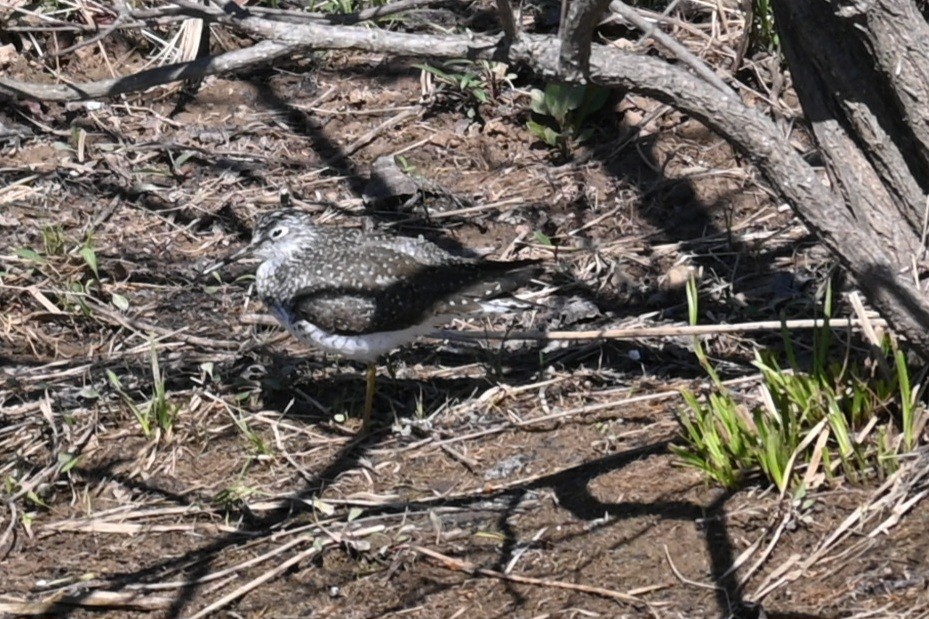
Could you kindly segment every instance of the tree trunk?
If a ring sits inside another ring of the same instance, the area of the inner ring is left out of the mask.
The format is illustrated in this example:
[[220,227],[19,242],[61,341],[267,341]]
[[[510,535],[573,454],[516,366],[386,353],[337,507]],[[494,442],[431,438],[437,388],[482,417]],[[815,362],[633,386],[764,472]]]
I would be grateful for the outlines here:
[[929,326],[929,300],[924,282],[927,226],[929,222],[929,107],[929,27],[912,0],[875,0],[868,3],[836,0],[773,0],[772,5],[779,35],[801,105],[810,122],[825,161],[833,192],[842,198],[851,217],[839,219],[826,226],[813,228],[843,259],[864,292],[891,323],[929,359],[926,337]]

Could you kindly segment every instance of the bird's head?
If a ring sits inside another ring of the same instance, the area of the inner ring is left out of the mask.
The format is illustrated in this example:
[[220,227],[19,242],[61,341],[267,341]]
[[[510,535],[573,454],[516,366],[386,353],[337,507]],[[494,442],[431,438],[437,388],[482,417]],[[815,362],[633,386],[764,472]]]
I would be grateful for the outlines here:
[[309,214],[295,209],[284,209],[264,214],[257,220],[250,243],[245,247],[229,255],[219,262],[210,266],[202,272],[207,275],[229,264],[244,258],[255,257],[265,260],[277,255],[284,254],[312,239],[315,233],[315,227]]

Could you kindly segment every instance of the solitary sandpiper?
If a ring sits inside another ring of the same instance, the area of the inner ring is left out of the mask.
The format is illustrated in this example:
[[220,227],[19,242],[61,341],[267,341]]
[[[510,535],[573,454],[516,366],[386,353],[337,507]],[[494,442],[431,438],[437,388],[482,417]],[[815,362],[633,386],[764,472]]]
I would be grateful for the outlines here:
[[536,260],[491,261],[453,255],[427,240],[354,229],[315,225],[308,213],[288,208],[260,216],[248,246],[205,270],[205,274],[248,255],[262,259],[256,274],[256,289],[264,304],[292,335],[324,350],[368,364],[362,431],[369,431],[374,397],[377,359],[388,352],[410,342],[457,315],[491,309],[492,299],[510,292],[529,280],[537,270]]

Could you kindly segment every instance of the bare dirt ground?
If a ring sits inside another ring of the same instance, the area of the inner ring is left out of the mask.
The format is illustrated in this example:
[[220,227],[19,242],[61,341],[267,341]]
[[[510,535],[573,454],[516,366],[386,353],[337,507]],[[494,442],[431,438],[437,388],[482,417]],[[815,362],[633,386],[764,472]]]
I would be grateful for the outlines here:
[[[279,207],[282,193],[330,226],[384,226],[503,258],[541,257],[547,273],[524,292],[542,308],[522,316],[460,321],[451,328],[480,333],[485,328],[584,330],[686,322],[682,285],[688,272],[702,272],[701,322],[806,317],[831,266],[801,225],[771,199],[750,167],[699,125],[644,99],[614,97],[597,118],[596,138],[565,161],[526,131],[526,92],[508,88],[473,121],[453,96],[425,101],[415,63],[340,53],[239,79],[210,78],[181,105],[177,94],[98,104],[9,106],[5,121],[31,116],[32,136],[3,144],[0,170],[0,467],[4,488],[0,613],[84,617],[770,617],[929,617],[929,507],[924,500],[902,505],[908,478],[836,485],[794,501],[756,485],[728,494],[677,462],[667,447],[677,436],[678,389],[703,381],[688,338],[579,342],[426,340],[394,354],[380,369],[376,411],[381,429],[367,440],[355,439],[363,388],[360,369],[301,346],[261,319],[263,308],[248,295],[247,265],[228,270],[221,281],[199,279],[199,270],[245,242],[255,215]],[[364,205],[375,159],[399,155],[427,193],[422,203]],[[708,337],[706,343],[723,375],[752,387],[751,349],[779,339],[777,335]],[[144,409],[161,375],[174,423],[146,437],[127,400]],[[79,249],[93,247],[96,276]],[[81,61],[94,67],[92,47]]]

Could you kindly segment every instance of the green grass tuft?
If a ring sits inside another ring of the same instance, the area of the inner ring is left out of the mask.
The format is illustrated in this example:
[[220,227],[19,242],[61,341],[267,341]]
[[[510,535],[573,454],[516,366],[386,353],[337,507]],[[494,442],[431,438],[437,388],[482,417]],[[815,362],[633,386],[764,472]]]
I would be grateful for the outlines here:
[[[860,482],[872,477],[884,478],[897,468],[900,457],[916,447],[927,420],[927,408],[920,398],[922,390],[914,385],[906,356],[890,336],[885,337],[883,348],[866,358],[853,357],[848,346],[836,344],[826,316],[823,326],[814,332],[814,345],[808,368],[799,364],[788,333],[784,332],[785,361],[771,351],[757,352],[753,363],[762,375],[758,398],[750,398],[727,389],[713,368],[699,340],[693,342],[697,358],[711,380],[711,391],[703,398],[689,391],[683,391],[686,407],[679,415],[683,445],[673,448],[681,461],[706,473],[709,478],[730,489],[738,486],[750,477],[764,477],[784,493],[789,490],[806,491],[805,485],[821,480]],[[696,322],[696,284],[692,280],[687,288],[691,322]]]

